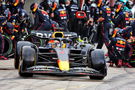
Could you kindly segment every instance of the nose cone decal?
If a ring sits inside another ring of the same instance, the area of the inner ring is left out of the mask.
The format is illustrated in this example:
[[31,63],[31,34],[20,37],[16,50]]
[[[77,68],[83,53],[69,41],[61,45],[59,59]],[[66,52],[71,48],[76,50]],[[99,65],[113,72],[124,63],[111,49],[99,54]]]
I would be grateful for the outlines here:
[[60,70],[64,71],[68,71],[70,69],[69,62],[69,49],[67,48],[56,48],[55,50],[57,53],[58,60],[57,63],[58,61],[58,66]]
[[69,69],[69,61],[66,61],[58,60],[58,65],[60,70],[63,71],[68,71]]

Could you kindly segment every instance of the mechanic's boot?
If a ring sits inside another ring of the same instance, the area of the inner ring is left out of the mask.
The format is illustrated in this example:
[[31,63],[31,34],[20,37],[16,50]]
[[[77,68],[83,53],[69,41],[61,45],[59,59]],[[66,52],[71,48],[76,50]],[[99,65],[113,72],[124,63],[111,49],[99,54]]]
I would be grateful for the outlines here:
[[122,60],[120,59],[119,58],[117,67],[121,67],[122,65]]
[[3,60],[7,60],[9,59],[3,56],[0,56],[0,59]]
[[130,68],[132,68],[132,66],[127,62],[123,64],[125,65],[123,66]]
[[113,63],[114,64],[111,60],[110,63],[110,65],[108,66],[113,67]]

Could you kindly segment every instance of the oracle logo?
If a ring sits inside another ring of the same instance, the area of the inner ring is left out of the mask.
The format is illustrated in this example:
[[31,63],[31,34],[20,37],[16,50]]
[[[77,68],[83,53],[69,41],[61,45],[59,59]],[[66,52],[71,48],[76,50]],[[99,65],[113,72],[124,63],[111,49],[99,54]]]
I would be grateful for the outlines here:
[[45,38],[49,38],[53,35],[50,33],[51,34],[44,33],[36,33],[37,38],[38,37]]

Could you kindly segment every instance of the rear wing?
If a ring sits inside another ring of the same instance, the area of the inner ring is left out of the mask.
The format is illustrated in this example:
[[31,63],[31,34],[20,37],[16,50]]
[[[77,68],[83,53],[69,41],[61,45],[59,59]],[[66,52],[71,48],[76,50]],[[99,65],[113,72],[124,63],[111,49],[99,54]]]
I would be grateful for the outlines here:
[[32,33],[31,34],[36,36],[40,38],[77,38],[77,33],[71,32],[64,32],[58,31],[54,32],[50,31],[42,31],[34,30],[30,32]]

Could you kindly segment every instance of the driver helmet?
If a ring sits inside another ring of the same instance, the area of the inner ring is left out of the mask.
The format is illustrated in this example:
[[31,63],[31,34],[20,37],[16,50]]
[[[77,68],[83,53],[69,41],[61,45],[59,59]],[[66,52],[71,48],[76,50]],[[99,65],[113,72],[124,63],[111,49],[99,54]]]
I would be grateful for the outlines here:
[[49,40],[48,43],[49,47],[54,48],[60,47],[60,42],[57,40]]

